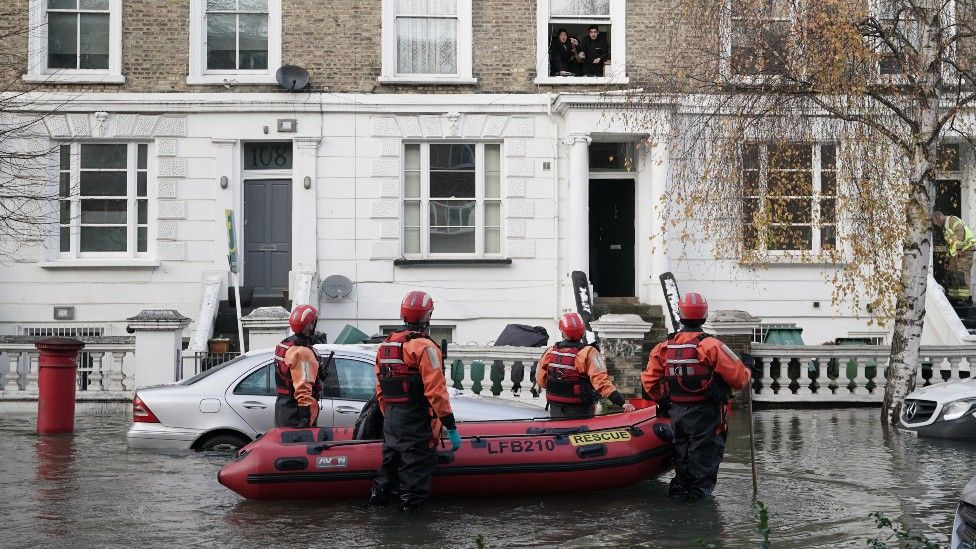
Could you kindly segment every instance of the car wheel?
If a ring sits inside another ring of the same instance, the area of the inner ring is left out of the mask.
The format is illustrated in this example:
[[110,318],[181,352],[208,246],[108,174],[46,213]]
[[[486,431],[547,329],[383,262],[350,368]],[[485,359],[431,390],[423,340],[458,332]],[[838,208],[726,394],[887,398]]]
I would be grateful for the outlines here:
[[224,434],[220,434],[211,437],[202,442],[199,446],[199,451],[237,451],[251,441],[242,435]]

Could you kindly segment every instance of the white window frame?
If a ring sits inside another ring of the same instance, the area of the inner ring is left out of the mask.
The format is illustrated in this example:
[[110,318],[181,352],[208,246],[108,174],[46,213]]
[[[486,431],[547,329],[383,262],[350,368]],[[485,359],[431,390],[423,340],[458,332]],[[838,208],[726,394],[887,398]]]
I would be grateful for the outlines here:
[[[406,158],[405,150],[407,146],[420,145],[420,198],[408,198],[404,196],[405,182],[404,168],[400,169],[400,205],[401,257],[408,259],[499,259],[504,257],[506,228],[505,203],[502,191],[505,187],[504,144],[498,141],[443,141],[431,142],[411,141],[403,143],[401,152],[402,158]],[[472,144],[476,146],[475,159],[475,251],[470,253],[430,253],[430,215],[429,211],[430,193],[430,145],[448,145],[451,144]],[[420,230],[421,236],[420,253],[404,253],[404,238],[405,203],[408,200],[420,200]],[[500,146],[499,163],[499,198],[485,199],[485,145],[496,145]],[[498,201],[500,210],[499,249],[497,253],[485,253],[485,200]]]
[[[70,245],[68,251],[61,251],[59,231],[53,236],[51,245],[54,257],[59,261],[86,260],[148,260],[155,256],[156,219],[155,200],[151,189],[155,188],[154,182],[156,177],[153,160],[155,151],[152,143],[145,141],[112,141],[76,141],[55,143],[53,157],[54,188],[57,193],[60,175],[60,161],[59,154],[60,146],[68,144],[71,148],[70,191]],[[81,145],[122,144],[127,146],[126,168],[127,178],[127,215],[126,219],[127,233],[127,250],[116,252],[80,252],[81,211],[80,196],[80,154]],[[147,226],[146,252],[138,252],[137,229],[138,225],[137,192],[138,145],[147,145]],[[59,216],[60,211],[58,207],[53,215]]]
[[[781,75],[774,74],[758,75],[744,75],[734,73],[732,65],[732,39],[733,35],[732,18],[733,0],[727,0],[722,13],[721,30],[720,34],[722,51],[719,62],[719,70],[723,79],[736,84],[747,85],[760,85],[782,79]],[[795,30],[797,14],[795,9],[791,9],[788,19]],[[803,55],[798,50],[795,55]]]
[[282,62],[282,11],[281,0],[268,0],[268,68],[261,70],[207,70],[206,65],[206,47],[207,39],[206,16],[206,0],[190,0],[190,28],[189,36],[190,44],[189,73],[186,80],[188,85],[259,84],[277,84],[275,75]]
[[455,0],[457,4],[457,59],[457,74],[429,74],[397,73],[397,52],[396,19],[397,0],[382,0],[382,70],[377,82],[393,84],[451,84],[468,85],[477,84],[477,79],[473,77],[472,44],[472,0]]
[[[878,79],[882,84],[895,85],[908,85],[909,81],[906,75],[901,73],[881,74],[881,57],[875,65],[875,73]],[[944,29],[954,25],[956,18],[956,4],[953,0],[946,3],[946,9],[942,14],[942,23]],[[869,0],[870,13],[881,22],[887,20],[883,11],[883,0]],[[941,69],[943,79],[948,80],[952,79],[953,70],[948,64],[942,64]],[[947,55],[956,60],[957,43],[952,43],[948,49]],[[874,44],[874,50],[880,56],[883,52],[884,45]]]
[[[761,232],[756,235],[759,245],[755,248],[745,248],[746,253],[768,258],[788,260],[794,259],[801,260],[834,254],[840,252],[840,212],[838,211],[840,190],[839,173],[840,144],[832,141],[811,141],[796,144],[806,144],[812,148],[811,167],[811,219],[809,225],[811,229],[811,247],[803,249],[767,249],[766,234]],[[765,211],[768,194],[769,166],[769,143],[761,143],[749,142],[742,146],[759,146],[759,187],[755,196],[759,201],[760,210]],[[822,195],[822,150],[824,146],[833,146],[835,150],[835,195]],[[834,197],[834,223],[821,223],[821,200]],[[823,226],[834,225],[834,248],[823,249],[821,241]],[[747,224],[740,220],[740,231],[744,231]],[[790,225],[806,226],[806,223],[791,223]],[[768,221],[767,225],[776,225]],[[740,165],[740,175],[743,170]]]
[[[608,67],[611,75],[600,77],[550,76],[549,49],[551,38],[549,31],[550,17],[550,0],[537,0],[537,62],[535,84],[554,85],[590,85],[629,84],[626,68],[626,44],[627,40],[626,17],[626,0],[610,0],[610,16],[608,22],[612,30],[611,49],[611,63]],[[583,18],[577,21],[582,24],[592,24],[595,20]]]
[[121,71],[122,29],[121,21],[122,13],[122,0],[109,0],[109,69],[51,69],[47,66],[48,46],[47,0],[30,0],[29,10],[28,57],[28,70],[21,78],[28,83],[73,83],[96,84],[125,84],[125,79]]

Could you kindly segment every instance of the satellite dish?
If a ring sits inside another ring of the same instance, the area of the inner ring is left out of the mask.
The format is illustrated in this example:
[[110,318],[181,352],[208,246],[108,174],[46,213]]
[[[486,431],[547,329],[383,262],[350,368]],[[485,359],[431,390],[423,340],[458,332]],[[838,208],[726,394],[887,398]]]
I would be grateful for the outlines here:
[[307,70],[301,67],[293,65],[282,65],[276,72],[276,79],[279,85],[284,89],[292,92],[301,90],[307,86],[310,80],[309,74]]
[[331,275],[324,280],[321,285],[320,292],[324,299],[329,301],[340,300],[350,295],[353,284],[350,279],[342,275]]

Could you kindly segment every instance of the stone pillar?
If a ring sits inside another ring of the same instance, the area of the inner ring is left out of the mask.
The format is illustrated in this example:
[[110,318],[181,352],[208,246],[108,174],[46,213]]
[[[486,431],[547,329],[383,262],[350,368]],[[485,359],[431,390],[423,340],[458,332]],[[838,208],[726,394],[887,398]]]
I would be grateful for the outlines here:
[[252,350],[257,349],[272,349],[289,334],[289,311],[279,306],[257,308],[242,319],[243,326],[248,335],[249,344],[248,348]]
[[[744,311],[736,310],[721,310],[709,312],[709,317],[703,328],[705,332],[715,336],[736,353],[740,355],[751,352],[752,338],[755,329],[759,328],[762,319],[753,316]],[[744,401],[746,395],[744,391],[738,391],[733,399],[736,405]]]
[[567,230],[564,238],[568,244],[567,263],[569,272],[578,270],[589,273],[589,167],[588,146],[591,140],[587,135],[579,134],[574,134],[565,142],[570,145],[569,162],[569,188],[567,225]]
[[142,387],[173,382],[180,379],[181,367],[182,332],[189,324],[191,320],[172,309],[142,310],[138,315],[126,319],[128,323],[127,330],[135,334],[135,367],[133,389]]
[[592,322],[591,327],[597,333],[601,351],[607,361],[608,371],[618,389],[625,398],[639,398],[642,393],[640,375],[646,365],[642,350],[645,335],[650,331],[652,324],[643,320],[636,314],[607,314]]

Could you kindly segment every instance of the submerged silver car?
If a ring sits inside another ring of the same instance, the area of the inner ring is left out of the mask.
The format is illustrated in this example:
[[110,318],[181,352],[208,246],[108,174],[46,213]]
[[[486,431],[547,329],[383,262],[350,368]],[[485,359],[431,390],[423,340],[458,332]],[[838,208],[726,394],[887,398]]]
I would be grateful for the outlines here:
[[964,489],[957,510],[953,528],[950,549],[976,549],[976,477],[974,477]]
[[903,404],[900,422],[902,428],[916,432],[919,436],[952,439],[976,439],[976,378],[970,378],[931,385],[919,389],[907,395]]
[[[178,383],[138,389],[133,399],[133,422],[127,433],[127,441],[130,448],[211,450],[240,448],[274,426],[275,386],[273,367],[273,350],[266,349],[249,352],[235,359]],[[374,353],[354,345],[317,345],[316,350],[324,356],[335,353],[325,388],[326,395],[320,402],[319,426],[353,426],[360,411],[373,394],[375,385]],[[455,392],[452,396],[452,405],[457,421],[530,419],[549,415],[541,408],[527,404]]]

